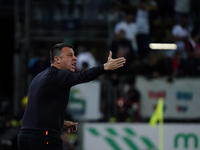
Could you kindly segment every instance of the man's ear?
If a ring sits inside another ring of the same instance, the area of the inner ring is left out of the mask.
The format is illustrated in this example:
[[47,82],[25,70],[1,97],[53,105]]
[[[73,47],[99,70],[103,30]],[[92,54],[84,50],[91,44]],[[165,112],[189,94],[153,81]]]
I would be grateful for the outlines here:
[[54,61],[58,64],[60,64],[61,58],[59,56],[55,56],[54,59]]

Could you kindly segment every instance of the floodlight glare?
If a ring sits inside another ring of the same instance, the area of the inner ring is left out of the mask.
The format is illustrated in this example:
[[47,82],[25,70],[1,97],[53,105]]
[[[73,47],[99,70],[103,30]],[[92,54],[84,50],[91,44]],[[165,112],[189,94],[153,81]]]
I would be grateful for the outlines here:
[[176,44],[164,43],[150,43],[149,46],[152,50],[176,50],[177,49],[177,45]]

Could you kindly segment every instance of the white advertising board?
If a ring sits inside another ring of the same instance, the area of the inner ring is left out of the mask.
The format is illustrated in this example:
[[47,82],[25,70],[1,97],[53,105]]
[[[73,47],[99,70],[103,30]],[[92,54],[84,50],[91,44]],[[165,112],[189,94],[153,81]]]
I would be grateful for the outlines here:
[[[111,124],[113,123],[84,123],[83,126],[83,150],[159,150],[159,127],[157,126],[153,128],[146,124],[136,124],[132,123],[127,124],[119,123]],[[163,145],[163,150],[200,150],[200,124],[164,124]]]
[[100,113],[99,102],[100,104],[100,82],[98,81],[92,81],[87,83],[81,84],[79,84],[71,88],[70,93],[68,106],[68,110],[74,119],[81,121],[91,120],[95,120],[100,118],[101,114]]
[[142,77],[138,77],[136,81],[136,86],[137,88],[141,94],[141,116],[144,117],[151,117],[154,111],[158,101],[159,97],[163,97],[164,99],[164,117],[166,118],[179,119],[191,119],[200,118],[200,108],[199,110],[200,102],[200,96],[199,92],[200,86],[200,79],[187,78],[181,79],[176,79],[172,82],[167,82],[167,78],[160,78],[156,79],[148,80],[147,79]]

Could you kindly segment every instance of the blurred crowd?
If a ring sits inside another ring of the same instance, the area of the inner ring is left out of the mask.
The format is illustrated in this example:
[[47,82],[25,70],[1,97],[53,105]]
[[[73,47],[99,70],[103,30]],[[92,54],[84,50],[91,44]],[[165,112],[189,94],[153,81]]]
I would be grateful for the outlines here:
[[[198,0],[142,0],[138,1],[137,6],[132,6],[133,1],[123,0],[119,1],[114,1],[110,4],[109,13],[107,16],[107,21],[111,32],[109,33],[107,49],[112,51],[113,55],[113,58],[124,57],[126,58],[126,63],[123,68],[121,68],[115,71],[111,71],[105,74],[114,90],[115,99],[113,101],[113,109],[109,115],[105,116],[99,121],[112,122],[141,122],[140,111],[140,93],[135,86],[135,78],[139,75],[143,76],[149,79],[149,80],[162,77],[167,77],[167,82],[173,82],[174,78],[193,77],[200,77],[200,35],[199,28],[200,12],[198,9]],[[7,108],[11,105],[8,100],[1,98],[0,110],[0,135],[7,136],[3,133],[13,127],[19,128],[21,124],[21,120],[27,99],[22,97],[21,112],[16,116],[10,116]],[[177,50],[154,50],[149,47],[150,43],[155,42],[155,33],[157,29],[154,26],[153,22],[160,22],[161,27],[166,20],[172,22],[169,33],[169,38],[167,42],[177,44]],[[101,63],[98,59],[98,51],[92,48],[88,48],[81,44],[79,45],[75,45],[75,50],[77,57],[77,72],[93,67]],[[33,78],[40,72],[47,68],[50,64],[48,50],[44,48],[38,50],[30,59],[27,66],[28,74]],[[74,144],[75,146],[77,144],[76,135],[67,135],[63,133],[62,137],[65,144],[65,150],[75,150]],[[12,149],[8,140],[0,143],[0,149]],[[74,119],[66,115],[66,119]],[[102,14],[97,17],[103,19]],[[11,135],[10,141],[14,142]],[[106,99],[102,95],[102,99]]]
[[[114,58],[121,57],[125,57],[127,61],[124,67],[108,73],[108,77],[114,87],[117,87],[116,93],[117,97],[115,101],[115,108],[113,112],[113,116],[108,120],[112,122],[119,121],[130,121],[135,122],[141,121],[139,104],[140,100],[140,94],[138,90],[134,88],[134,80],[137,75],[143,76],[150,80],[163,77],[167,77],[167,82],[173,82],[174,78],[193,77],[200,77],[200,43],[199,20],[198,12],[194,5],[198,3],[197,1],[185,0],[177,0],[173,1],[169,0],[161,1],[155,1],[141,0],[134,11],[126,10],[128,11],[123,11],[118,3],[113,3],[112,7],[112,12],[109,17],[109,21],[112,22],[112,26],[113,32],[112,39],[107,48],[112,51]],[[157,29],[155,26],[155,22],[160,22],[161,27],[166,20],[171,23],[170,28],[163,29],[170,33],[169,38],[166,42],[176,44],[177,48],[173,50],[155,50],[150,48],[149,44],[154,42],[157,43],[165,43],[161,41],[164,39],[164,34],[157,40],[153,40]],[[158,11],[154,11],[156,6]],[[112,117],[115,116],[115,119]]]

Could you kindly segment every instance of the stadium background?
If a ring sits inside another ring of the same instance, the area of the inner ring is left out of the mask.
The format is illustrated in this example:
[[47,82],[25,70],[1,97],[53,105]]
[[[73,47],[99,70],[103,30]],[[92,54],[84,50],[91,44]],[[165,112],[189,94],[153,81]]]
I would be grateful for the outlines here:
[[[109,18],[113,12],[114,5],[122,12],[131,12],[135,16],[139,4],[139,0],[119,0],[115,1],[109,0],[28,0],[0,0],[0,39],[1,51],[0,98],[0,149],[13,150],[17,150],[16,143],[16,136],[20,127],[20,120],[25,106],[28,87],[35,73],[30,70],[31,61],[36,56],[48,56],[48,51],[55,43],[62,42],[67,42],[75,46],[75,53],[79,53],[78,48],[83,45],[86,49],[95,54],[95,58],[100,64],[106,61],[108,52],[110,45],[114,38],[114,26],[117,22],[112,22]],[[113,141],[118,141],[122,149],[134,149],[134,146],[127,147],[124,141],[120,142],[120,137],[115,137],[115,130],[119,130],[119,135],[123,135],[123,128],[127,127],[133,135],[137,134],[139,138],[135,139],[130,137],[132,141],[136,141],[136,145],[135,149],[152,149],[158,146],[157,128],[152,130],[148,125],[149,118],[152,114],[160,96],[166,99],[165,108],[165,117],[164,121],[166,125],[165,133],[169,133],[173,129],[173,135],[164,134],[164,139],[173,139],[177,142],[166,143],[174,145],[167,148],[187,150],[198,149],[200,145],[199,125],[200,119],[200,111],[198,108],[200,100],[198,93],[198,89],[200,85],[199,75],[191,76],[187,76],[171,79],[166,72],[162,77],[151,79],[143,74],[142,76],[133,74],[135,86],[141,95],[138,106],[138,101],[130,110],[129,114],[131,118],[128,125],[124,122],[121,122],[122,126],[118,126],[117,122],[113,121],[113,115],[116,111],[116,103],[125,84],[126,80],[126,76],[116,83],[109,78],[110,74],[104,75],[88,85],[84,85],[89,88],[93,85],[94,91],[98,97],[92,96],[90,89],[84,97],[78,94],[79,100],[73,99],[73,92],[71,97],[72,101],[70,110],[77,115],[69,114],[67,119],[72,118],[76,121],[80,121],[80,132],[74,135],[68,135],[68,139],[67,143],[75,149],[85,149],[96,143],[99,145],[106,141],[99,138],[109,133],[109,136],[113,137]],[[150,21],[150,35],[151,43],[174,43],[172,32],[172,28],[176,23],[174,18],[175,14],[174,10],[175,0],[149,0],[148,5],[151,16]],[[200,17],[200,2],[197,0],[190,0],[189,22],[199,37]],[[136,140],[143,137],[150,138],[156,146],[145,146]],[[78,110],[74,109],[77,105],[72,106],[74,101],[78,102],[85,98],[86,103],[92,103],[90,107],[82,102]],[[80,86],[73,90],[81,91],[85,88]],[[154,56],[158,53],[165,54],[162,50],[154,52]],[[99,133],[96,141],[92,134]],[[82,119],[76,116],[84,115]],[[179,135],[183,140],[178,141]],[[90,143],[91,138],[95,141]],[[187,0],[182,0],[183,4]],[[96,102],[91,102],[94,98]],[[91,108],[95,106],[95,111]],[[92,117],[90,112],[94,113]],[[147,134],[153,134],[152,137]],[[146,134],[141,131],[145,130]],[[85,137],[86,141],[82,141]],[[106,149],[109,147],[108,143]],[[105,129],[100,126],[101,124]]]

